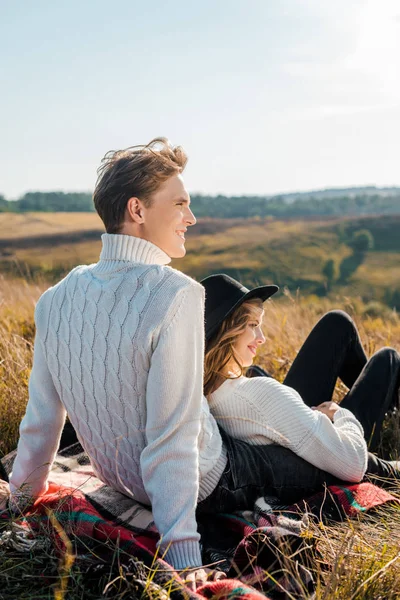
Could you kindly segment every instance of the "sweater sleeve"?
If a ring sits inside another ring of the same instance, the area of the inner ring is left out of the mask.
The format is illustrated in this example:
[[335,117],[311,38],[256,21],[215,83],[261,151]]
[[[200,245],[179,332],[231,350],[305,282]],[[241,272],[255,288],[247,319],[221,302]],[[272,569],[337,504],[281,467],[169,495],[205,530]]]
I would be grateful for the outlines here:
[[178,307],[171,321],[160,335],[152,356],[146,393],[147,418],[146,423],[146,446],[141,455],[141,466],[144,486],[151,502],[155,523],[161,535],[160,548],[166,552],[165,559],[177,569],[200,566],[202,562],[195,515],[199,486],[199,467],[198,438],[200,433],[203,375],[204,331],[204,290],[197,284],[193,284],[181,291],[175,302]]
[[245,401],[251,408],[260,424],[265,427],[266,435],[275,442],[288,448],[313,465],[345,481],[359,482],[363,477],[367,469],[368,452],[361,425],[352,413],[345,409],[338,409],[333,422],[323,413],[313,410],[306,405],[296,390],[269,378],[253,378],[248,380],[240,388],[240,394],[245,393]]
[[18,496],[24,497],[28,494],[34,497],[44,493],[47,488],[47,479],[58,448],[66,416],[66,412],[55,389],[53,381],[47,365],[42,342],[37,334],[35,339],[33,365],[29,382],[29,398],[25,415],[20,426],[20,436],[17,450],[17,454],[10,479],[10,487],[14,500],[18,500]]

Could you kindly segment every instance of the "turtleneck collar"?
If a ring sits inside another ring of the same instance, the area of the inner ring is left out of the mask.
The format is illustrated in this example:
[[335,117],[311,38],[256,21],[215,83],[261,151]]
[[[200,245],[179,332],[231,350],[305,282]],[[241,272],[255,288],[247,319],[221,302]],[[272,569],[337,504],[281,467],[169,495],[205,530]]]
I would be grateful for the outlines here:
[[165,265],[171,262],[171,258],[162,250],[151,242],[147,240],[128,235],[104,233],[101,237],[102,241],[102,250],[100,256],[100,260],[98,264],[104,266],[113,262],[125,261],[148,264]]

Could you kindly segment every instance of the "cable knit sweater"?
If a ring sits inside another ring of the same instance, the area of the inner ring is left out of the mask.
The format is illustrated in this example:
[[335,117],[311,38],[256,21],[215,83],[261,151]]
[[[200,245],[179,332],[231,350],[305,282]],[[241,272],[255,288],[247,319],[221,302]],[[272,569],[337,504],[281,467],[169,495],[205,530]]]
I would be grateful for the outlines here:
[[210,396],[210,408],[218,423],[232,436],[253,444],[278,444],[286,447],[315,466],[336,476],[345,481],[359,482],[363,477],[367,467],[368,453],[362,426],[349,410],[341,408],[335,413],[333,422],[323,413],[311,409],[303,401],[297,391],[271,378],[263,377],[248,378],[243,377],[228,379]]
[[203,378],[204,288],[187,276],[165,265],[170,262],[170,257],[152,243],[132,236],[103,234],[103,246],[99,262],[93,265],[77,267],[62,281],[45,292],[39,300],[35,311],[36,331],[33,367],[29,384],[29,400],[25,416],[21,424],[18,450],[10,482],[13,495],[18,497],[18,488],[26,483],[34,496],[46,490],[48,474],[56,453],[67,412],[97,476],[106,484],[152,507],[156,525],[161,535],[161,549],[168,549],[166,559],[177,568],[202,565],[195,514],[196,503],[210,494],[218,483],[227,461],[218,428],[202,393]]

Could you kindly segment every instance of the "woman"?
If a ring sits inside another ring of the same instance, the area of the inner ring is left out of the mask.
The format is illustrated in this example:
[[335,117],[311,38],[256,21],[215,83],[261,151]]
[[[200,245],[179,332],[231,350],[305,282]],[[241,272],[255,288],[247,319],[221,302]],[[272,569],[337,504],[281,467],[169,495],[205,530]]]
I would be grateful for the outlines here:
[[[243,496],[253,486],[259,492],[265,487],[284,501],[292,501],[338,481],[360,481],[365,474],[400,478],[400,464],[383,460],[368,452],[367,443],[372,451],[378,447],[384,414],[397,404],[400,372],[400,356],[394,349],[384,348],[367,361],[356,327],[350,317],[341,311],[334,311],[324,316],[310,334],[291,367],[283,385],[270,377],[243,377],[244,369],[252,364],[257,349],[265,340],[261,327],[264,301],[279,289],[275,286],[265,286],[249,290],[227,275],[213,275],[201,281],[206,291],[206,327],[205,394],[209,401],[211,411],[224,431],[234,483],[227,477],[219,485],[226,488],[222,496],[233,504],[235,498],[242,504],[247,502]],[[331,401],[337,377],[341,378],[350,390],[340,406]]]

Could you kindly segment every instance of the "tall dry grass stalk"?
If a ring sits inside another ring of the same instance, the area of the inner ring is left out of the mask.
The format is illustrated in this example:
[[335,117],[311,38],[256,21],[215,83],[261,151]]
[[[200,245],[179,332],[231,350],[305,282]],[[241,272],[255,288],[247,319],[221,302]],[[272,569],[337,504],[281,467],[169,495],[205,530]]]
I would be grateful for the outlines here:
[[[287,543],[278,541],[275,551],[278,558],[277,562],[268,574],[273,582],[283,569],[290,580],[298,582],[298,594],[283,596],[294,600],[298,598],[309,598],[307,587],[302,584],[299,572],[301,564],[309,569],[316,584],[315,600],[391,600],[398,599],[400,595],[400,512],[399,507],[386,505],[372,514],[362,514],[357,518],[340,523],[325,525],[314,519],[310,520],[308,527],[303,533],[304,545],[294,552]],[[258,552],[262,552],[263,537],[261,532]],[[393,492],[399,496],[400,487],[396,486]]]
[[[348,520],[343,523],[325,527],[317,533],[320,551],[323,558],[323,564],[314,566],[318,582],[317,598],[323,600],[355,600],[380,599],[391,600],[399,597],[400,591],[400,511],[398,506],[382,507],[371,515],[363,515],[357,520]],[[398,485],[393,492],[399,496],[400,489]]]
[[0,456],[7,453],[15,447],[17,441],[19,424],[25,410],[28,394],[28,381],[31,367],[34,333],[34,323],[33,318],[35,303],[45,287],[28,283],[22,279],[7,279],[0,275]]

